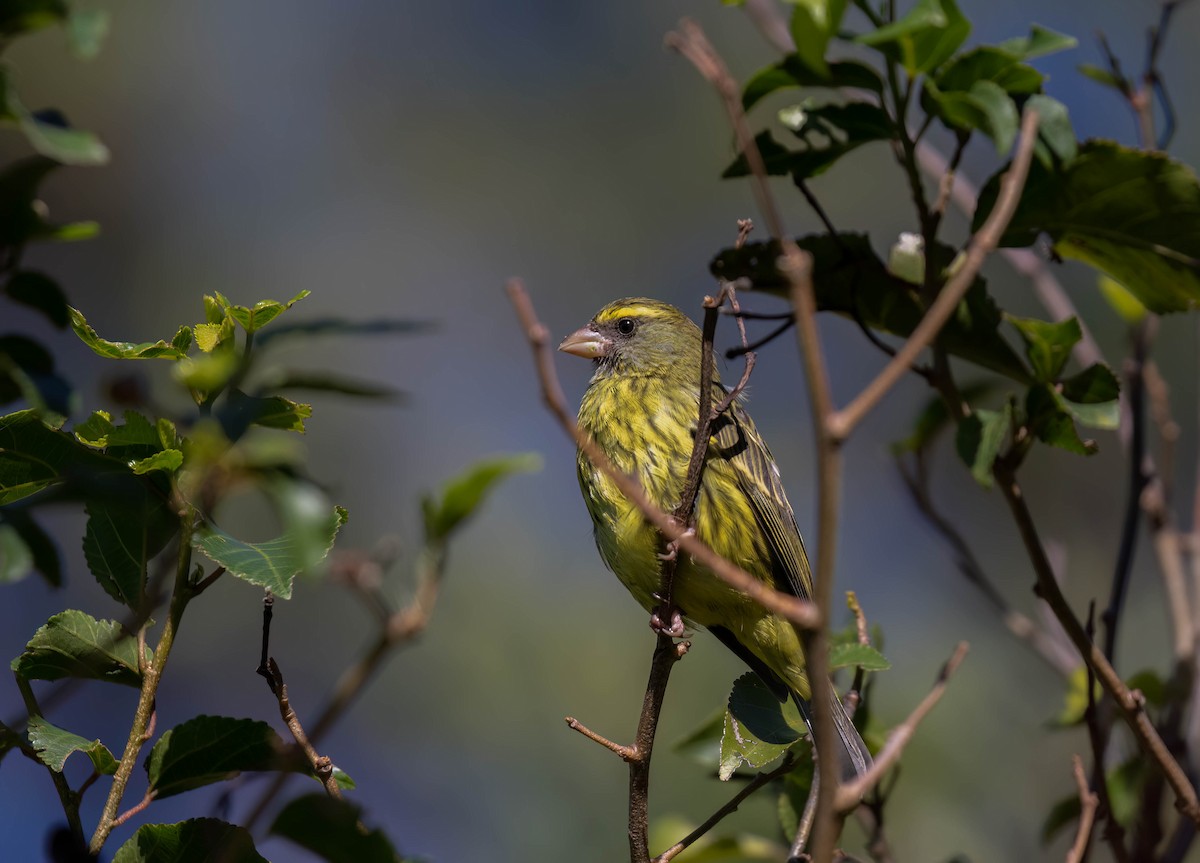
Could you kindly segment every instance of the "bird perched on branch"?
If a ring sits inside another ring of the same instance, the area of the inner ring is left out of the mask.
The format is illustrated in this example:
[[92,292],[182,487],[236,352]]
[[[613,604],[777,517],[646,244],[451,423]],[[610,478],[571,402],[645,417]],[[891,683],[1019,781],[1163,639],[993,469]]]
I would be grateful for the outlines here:
[[[626,298],[608,304],[585,326],[564,339],[558,350],[595,361],[595,372],[581,402],[578,423],[619,470],[637,479],[652,503],[671,513],[681,501],[699,415],[703,339],[700,329],[676,307],[647,298]],[[775,589],[808,600],[813,592],[809,562],[773,456],[737,399],[714,421],[693,515],[697,538],[717,553]],[[680,552],[671,598],[687,620],[708,630],[745,662],[782,701],[794,697],[811,730],[811,688],[800,638],[794,627]],[[653,613],[658,609],[663,547],[658,531],[581,449],[577,457],[578,476],[602,559],[642,606]],[[866,771],[871,756],[834,693],[830,705],[840,737],[842,773],[846,780]],[[720,383],[711,351],[702,361],[712,365],[712,405],[719,405],[728,393]]]

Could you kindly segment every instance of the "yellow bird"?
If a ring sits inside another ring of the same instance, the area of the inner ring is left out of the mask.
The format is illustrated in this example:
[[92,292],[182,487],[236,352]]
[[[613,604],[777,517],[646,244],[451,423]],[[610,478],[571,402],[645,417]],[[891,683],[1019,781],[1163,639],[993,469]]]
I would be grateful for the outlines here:
[[[679,504],[698,420],[703,343],[700,329],[676,307],[652,299],[628,298],[609,303],[585,326],[564,339],[558,350],[595,361],[595,372],[581,402],[578,421],[618,469],[637,479],[652,502],[669,513]],[[775,462],[739,399],[714,421],[702,480],[695,506],[696,536],[719,554],[777,590],[808,599],[812,592],[810,566]],[[673,585],[673,599],[688,622],[705,628],[743,660],[782,701],[793,696],[811,730],[811,689],[797,629],[682,554]],[[582,451],[577,456],[578,477],[602,559],[645,610],[655,611],[662,564],[659,533],[606,475],[593,466]],[[867,770],[870,754],[834,693],[830,704],[841,743],[842,775],[848,779]],[[713,364],[713,406],[726,397],[711,355],[704,360]]]

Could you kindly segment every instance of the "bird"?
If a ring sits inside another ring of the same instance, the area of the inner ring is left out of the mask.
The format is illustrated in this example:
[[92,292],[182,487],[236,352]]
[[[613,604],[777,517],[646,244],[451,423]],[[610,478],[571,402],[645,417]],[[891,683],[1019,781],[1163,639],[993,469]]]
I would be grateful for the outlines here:
[[[577,424],[619,470],[636,479],[651,502],[668,513],[680,504],[699,415],[703,337],[697,325],[677,307],[653,299],[630,296],[607,304],[584,326],[564,338],[557,350],[594,361],[594,373],[581,399]],[[803,542],[776,463],[738,395],[712,423],[705,465],[693,512],[695,536],[717,553],[777,590],[808,600],[812,594],[812,575]],[[812,734],[812,692],[799,633],[790,624],[679,551],[671,598],[689,625],[707,630],[742,660],[782,702],[794,698]],[[658,595],[664,556],[661,534],[580,447],[577,453],[578,478],[601,558],[644,609],[654,614],[662,603]],[[849,781],[869,770],[871,755],[832,687],[830,705],[839,737],[838,759],[842,781]],[[721,384],[712,351],[702,358],[712,368],[712,405],[720,405],[730,392]]]

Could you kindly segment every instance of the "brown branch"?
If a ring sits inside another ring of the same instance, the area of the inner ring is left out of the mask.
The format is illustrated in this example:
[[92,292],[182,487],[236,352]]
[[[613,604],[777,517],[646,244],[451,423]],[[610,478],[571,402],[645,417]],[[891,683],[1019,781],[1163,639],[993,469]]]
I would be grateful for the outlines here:
[[727,583],[741,591],[770,611],[806,629],[818,625],[819,616],[814,604],[775,590],[714,552],[668,514],[650,502],[638,482],[615,467],[591,438],[580,430],[569,413],[554,367],[547,329],[538,319],[529,296],[519,279],[510,279],[506,287],[533,351],[544,403],[561,426],[594,465],[611,479],[621,492],[669,542],[676,542],[680,551],[685,552]]
[[922,351],[932,343],[974,281],[986,257],[995,249],[1015,211],[1023,190],[1035,144],[1038,119],[1037,112],[1029,109],[1022,122],[1020,143],[1010,168],[1001,179],[1001,189],[995,205],[987,220],[971,239],[962,263],[940,292],[908,339],[892,359],[852,402],[828,418],[829,434],[837,440],[844,440],[853,429],[909,369]]
[[115,818],[113,822],[114,828],[122,825],[131,818],[145,810],[155,799],[155,795],[152,790],[148,790],[141,800],[129,809]]
[[586,738],[609,750],[627,762],[633,759],[636,754],[635,748],[617,743],[592,730],[573,717],[569,716],[564,719],[569,728],[578,732]]
[[1146,713],[1142,695],[1129,689],[1098,647],[1088,637],[1057,583],[1022,490],[1015,477],[1015,467],[1009,455],[996,460],[993,472],[1012,513],[1036,575],[1035,591],[1049,606],[1089,667],[1093,669],[1103,689],[1109,694],[1143,750],[1164,775],[1176,796],[1176,806],[1188,818],[1200,826],[1200,800],[1178,761],[1173,757]]
[[838,789],[836,800],[838,811],[846,812],[857,806],[866,792],[879,783],[883,776],[898,760],[920,723],[941,698],[950,679],[968,651],[968,643],[960,642],[952,655],[942,668],[931,690],[913,710],[905,721],[891,731],[884,746],[875,757],[873,765],[865,774]]
[[290,703],[285,682],[279,666],[274,659],[270,658],[267,665],[270,687],[278,702],[281,717],[298,745],[305,755],[315,774],[331,798],[342,799],[342,793],[334,777],[333,764],[329,757],[319,755],[306,734],[297,714]]
[[1081,812],[1075,840],[1065,857],[1066,863],[1080,863],[1084,860],[1091,836],[1095,816],[1099,803],[1097,795],[1090,790],[1081,758],[1077,755],[1072,755],[1073,771],[1077,784],[1081,808]]

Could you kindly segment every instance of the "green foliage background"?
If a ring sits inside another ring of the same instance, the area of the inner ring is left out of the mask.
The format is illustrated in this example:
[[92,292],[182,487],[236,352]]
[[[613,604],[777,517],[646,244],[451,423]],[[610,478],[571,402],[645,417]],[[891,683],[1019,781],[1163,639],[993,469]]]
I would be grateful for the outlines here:
[[[624,855],[624,767],[560,725],[567,712],[618,738],[631,733],[652,638],[640,613],[595,557],[568,445],[540,410],[524,344],[498,285],[510,272],[525,275],[548,325],[565,334],[618,294],[651,294],[697,311],[712,252],[731,243],[734,218],[752,214],[748,186],[716,179],[731,157],[730,135],[712,94],[659,40],[682,14],[697,15],[744,81],[770,54],[740,12],[697,3],[534,4],[517,9],[481,1],[455,4],[273,3],[114,8],[110,38],[86,65],[69,56],[61,32],[41,33],[10,51],[25,103],[60,106],[77,126],[97,132],[114,156],[105,168],[65,168],[44,187],[51,214],[63,221],[96,219],[103,233],[95,241],[36,249],[27,262],[52,272],[102,336],[150,342],[199,317],[199,296],[219,290],[238,304],[310,290],[305,316],[406,317],[437,322],[429,333],[388,340],[309,339],[283,352],[296,363],[388,380],[409,394],[399,408],[327,401],[308,424],[306,441],[315,471],[352,514],[338,545],[364,547],[393,532],[410,551],[419,545],[419,496],[481,454],[536,449],[546,456],[542,474],[513,480],[453,550],[443,598],[427,636],[393,661],[324,747],[366,790],[367,817],[407,852],[444,860],[488,858],[611,860]],[[877,681],[875,710],[893,723],[917,700],[955,640],[971,640],[972,657],[910,748],[888,818],[902,859],[1034,859],[1043,854],[1035,828],[1052,802],[1070,791],[1069,754],[1084,747],[1081,731],[1042,733],[1061,705],[1061,684],[1005,633],[910,506],[887,453],[925,396],[919,381],[903,383],[849,446],[838,585],[856,589],[872,621],[883,626],[893,670]],[[160,729],[199,713],[274,719],[276,710],[256,675],[260,592],[228,578],[190,612],[160,698]],[[1038,62],[1081,135],[1133,140],[1124,105],[1073,69],[1100,60],[1087,34],[1103,28],[1118,51],[1139,57],[1152,3],[963,3],[980,42],[1023,34],[1031,20],[1081,37],[1080,49]],[[1100,433],[1101,454],[1089,461],[1051,450],[1037,452],[1026,483],[1044,531],[1067,549],[1069,593],[1078,604],[1106,592],[1126,481],[1114,436]],[[276,609],[273,649],[287,669],[295,706],[315,705],[361,647],[364,613],[342,589],[306,583]],[[778,458],[802,528],[812,532],[811,449],[793,346],[786,339],[765,350],[751,390],[753,413]],[[882,145],[866,145],[813,186],[840,228],[870,231],[877,244],[913,227],[907,191]],[[943,491],[996,580],[1026,610],[1032,578],[998,495],[967,485],[946,451]],[[67,599],[33,578],[6,589],[0,611],[0,652],[15,657],[37,624],[66,605],[97,610],[112,602],[86,573],[79,547],[65,546]],[[742,668],[703,637],[674,678],[659,740],[679,739],[715,709]],[[0,785],[0,834],[18,839],[18,860],[38,857],[43,830],[61,818],[52,788],[30,763],[9,758]],[[1184,430],[1179,476],[1191,476],[1196,435],[1194,321],[1165,318],[1159,352]],[[1137,562],[1119,659],[1131,671],[1164,652],[1160,589],[1147,556]],[[729,791],[664,747],[655,764],[653,807],[659,815],[710,811]],[[38,332],[93,406],[111,371],[71,336],[6,305],[4,327]],[[92,739],[123,740],[136,693],[84,692],[59,723]],[[879,364],[850,323],[826,320],[836,393],[855,392]],[[1061,275],[1112,360],[1123,354],[1122,323],[1098,297],[1090,271],[1068,264]],[[1028,289],[995,260],[985,270],[1008,310],[1040,315]],[[1185,162],[1200,162],[1200,134],[1183,96],[1174,154]],[[1180,46],[1163,57],[1167,81],[1196,81],[1200,57]],[[748,806],[730,825],[769,832],[776,813],[769,799]],[[191,796],[155,802],[152,817],[165,822],[196,814]],[[994,168],[995,151],[976,142],[964,170],[980,183]],[[1179,16],[1171,44],[1186,47],[1200,34],[1194,9]],[[795,232],[820,230],[793,194],[783,196]],[[562,370],[570,398],[580,393],[588,372],[572,363]],[[244,523],[266,540],[271,527],[247,500]],[[259,849],[274,860],[303,859],[290,847],[264,842]],[[63,536],[83,535],[82,515],[59,517]],[[2,162],[23,146],[11,132],[0,139]],[[946,235],[959,242],[968,226],[954,216]]]

